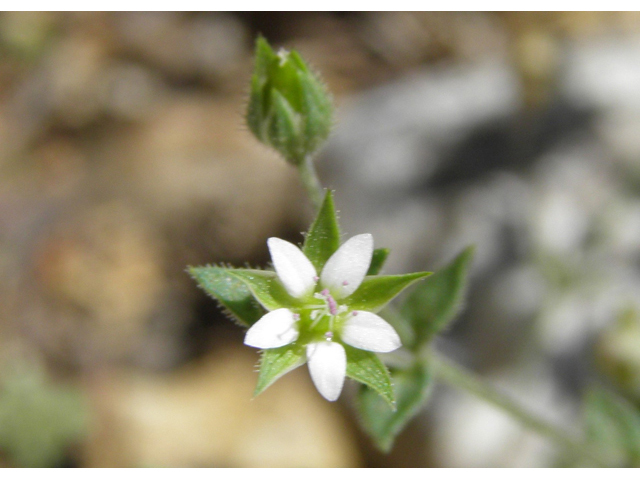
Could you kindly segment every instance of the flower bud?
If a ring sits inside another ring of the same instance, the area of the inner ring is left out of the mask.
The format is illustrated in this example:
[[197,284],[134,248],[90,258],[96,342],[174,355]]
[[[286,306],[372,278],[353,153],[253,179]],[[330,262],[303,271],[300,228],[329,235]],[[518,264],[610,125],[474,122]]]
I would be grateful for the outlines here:
[[313,154],[328,137],[332,124],[332,105],[330,97],[324,86],[316,75],[312,73],[297,52],[281,50],[277,55],[264,38],[259,37],[256,43],[255,67],[251,82],[251,90],[246,119],[251,132],[262,142],[275,148],[288,162],[298,165],[309,155]]

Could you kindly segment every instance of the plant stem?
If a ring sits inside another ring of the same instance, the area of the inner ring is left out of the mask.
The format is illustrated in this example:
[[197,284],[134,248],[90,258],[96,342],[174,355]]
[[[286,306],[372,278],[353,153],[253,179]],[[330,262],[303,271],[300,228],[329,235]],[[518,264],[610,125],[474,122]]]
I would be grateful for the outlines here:
[[554,425],[533,414],[506,395],[485,382],[481,378],[450,360],[430,350],[427,354],[430,363],[436,376],[442,380],[475,396],[489,403],[508,414],[527,428],[553,441],[575,457],[586,461],[590,464],[595,463],[599,466],[609,466],[609,462],[602,455],[600,450],[577,440]]
[[324,190],[320,182],[312,160],[311,156],[306,156],[304,160],[298,165],[298,168],[302,182],[316,210],[319,210],[322,204],[324,194]]

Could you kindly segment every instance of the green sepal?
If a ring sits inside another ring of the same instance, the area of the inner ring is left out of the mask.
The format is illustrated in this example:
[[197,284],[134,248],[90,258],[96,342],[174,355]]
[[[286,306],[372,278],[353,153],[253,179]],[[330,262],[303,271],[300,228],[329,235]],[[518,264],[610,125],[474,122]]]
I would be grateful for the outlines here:
[[264,143],[268,143],[266,132],[267,123],[262,121],[265,116],[265,101],[263,93],[262,83],[259,76],[254,74],[251,79],[251,92],[248,103],[246,117],[246,123],[251,131],[257,139]]
[[256,46],[254,62],[254,74],[261,82],[263,84],[267,82],[270,69],[272,64],[278,60],[277,56],[267,41],[263,36],[259,36],[256,40]]
[[271,99],[271,113],[267,131],[268,143],[281,153],[286,160],[298,165],[304,159],[305,152],[301,142],[301,118],[294,110],[280,92],[274,89],[270,91]]
[[214,266],[205,266],[203,267],[189,267],[188,272],[196,281],[201,288],[211,296],[216,299],[237,322],[245,327],[249,327],[259,320],[265,313],[263,308],[255,299],[250,290],[245,283],[232,274],[233,269]]
[[306,363],[306,354],[303,347],[296,345],[288,345],[281,347],[262,351],[262,355],[260,363],[258,380],[254,393],[254,397],[256,397],[281,377],[298,367]]
[[248,269],[229,269],[229,274],[244,283],[258,302],[266,309],[270,311],[280,308],[294,308],[300,305],[300,301],[290,296],[277,277],[276,272],[262,270]]
[[584,416],[587,440],[594,445],[611,464],[611,466],[624,467],[640,467],[640,412],[630,404],[620,397],[601,388],[592,388],[586,395]]
[[312,224],[306,236],[302,251],[312,263],[319,275],[327,261],[340,246],[340,232],[332,192],[327,190],[321,207],[316,218]]
[[347,357],[347,366],[346,375],[350,378],[363,384],[370,388],[375,395],[380,397],[384,400],[387,410],[395,410],[395,397],[389,371],[375,353],[358,349],[344,345]]
[[466,290],[466,283],[468,268],[472,260],[474,251],[473,247],[468,247],[450,263],[419,286],[406,298],[401,307],[401,316],[411,323],[415,333],[414,342],[410,345],[404,344],[405,348],[418,349],[435,335],[445,328],[455,317],[461,309]]
[[314,74],[307,69],[305,63],[296,52],[292,50],[290,57],[299,64],[301,80],[300,83],[301,90],[302,114],[305,120],[304,127],[305,148],[308,153],[315,152],[328,137],[331,131],[333,124],[333,107],[331,97],[324,86]]
[[390,252],[389,248],[377,248],[373,252],[371,263],[368,271],[366,275],[370,276],[374,275],[378,275],[382,269]]
[[374,313],[380,310],[395,297],[406,288],[414,283],[431,275],[431,272],[419,272],[408,274],[400,275],[378,276],[366,276],[359,288],[350,296],[344,299],[344,303],[349,306],[352,310],[366,310]]
[[359,419],[364,428],[372,438],[380,450],[388,452],[391,448],[396,437],[408,423],[425,405],[431,392],[432,378],[426,364],[418,363],[407,369],[392,369],[391,374],[396,396],[396,411],[391,411],[382,399],[369,389],[362,388],[358,391],[357,402],[360,415]]

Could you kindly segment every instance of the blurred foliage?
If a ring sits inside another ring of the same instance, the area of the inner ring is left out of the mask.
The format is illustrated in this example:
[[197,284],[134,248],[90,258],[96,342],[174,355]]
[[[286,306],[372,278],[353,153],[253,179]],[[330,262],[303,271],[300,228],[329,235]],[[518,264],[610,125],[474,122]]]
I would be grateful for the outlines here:
[[611,466],[620,467],[640,467],[640,411],[617,395],[601,388],[592,388],[588,393],[585,400],[584,414],[585,418],[587,440],[599,449],[603,457],[609,459]]
[[11,465],[19,467],[49,467],[62,466],[67,459],[70,447],[79,443],[87,432],[88,426],[88,414],[86,400],[77,388],[55,383],[39,368],[26,364],[15,365],[11,371],[6,370],[0,381],[0,448]]
[[596,345],[596,351],[599,368],[610,378],[624,391],[637,402],[640,402],[640,313],[634,308],[628,308],[622,312],[616,322],[604,331],[600,336]]

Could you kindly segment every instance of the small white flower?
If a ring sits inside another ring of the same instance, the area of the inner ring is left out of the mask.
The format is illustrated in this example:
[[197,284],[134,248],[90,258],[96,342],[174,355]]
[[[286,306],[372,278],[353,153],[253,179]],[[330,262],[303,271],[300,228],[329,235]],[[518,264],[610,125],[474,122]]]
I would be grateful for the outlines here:
[[340,395],[346,374],[347,360],[342,342],[359,349],[382,353],[393,351],[401,346],[400,338],[391,325],[374,313],[360,310],[352,311],[345,305],[338,303],[352,294],[359,288],[369,268],[373,253],[373,237],[369,234],[362,234],[353,237],[346,242],[329,258],[319,276],[311,262],[297,246],[278,238],[268,238],[268,245],[276,274],[286,290],[292,297],[302,300],[304,305],[298,309],[279,308],[266,314],[247,331],[244,344],[263,349],[277,348],[297,341],[302,329],[309,340],[306,346],[306,354],[312,379],[320,394],[330,401],[335,401]]

